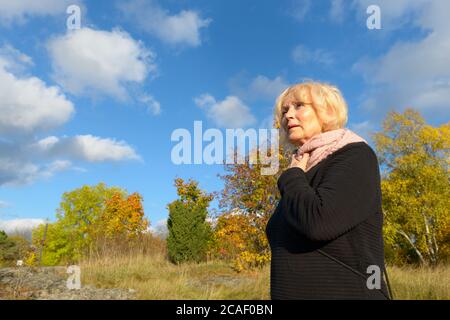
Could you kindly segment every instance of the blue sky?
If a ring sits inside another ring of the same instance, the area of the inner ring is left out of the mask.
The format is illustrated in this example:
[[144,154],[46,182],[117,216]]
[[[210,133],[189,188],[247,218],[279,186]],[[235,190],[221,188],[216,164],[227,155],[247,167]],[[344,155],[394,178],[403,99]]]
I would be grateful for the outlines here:
[[[171,141],[171,133],[179,127],[192,131],[195,120],[203,121],[203,129],[233,127],[238,123],[244,128],[268,128],[275,98],[287,86],[307,78],[329,82],[340,88],[349,105],[349,128],[367,139],[370,131],[378,130],[388,110],[402,111],[406,107],[416,107],[432,125],[439,125],[449,120],[450,82],[450,23],[445,13],[450,11],[450,2],[438,0],[396,1],[337,0],[237,1],[184,0],[156,1],[88,1],[49,0],[38,3],[30,0],[0,1],[0,223],[31,224],[30,219],[53,219],[63,192],[100,182],[143,194],[146,214],[153,226],[168,216],[166,205],[177,197],[173,182],[175,177],[192,178],[200,182],[200,187],[210,192],[221,190],[222,182],[216,175],[224,172],[221,165],[173,165],[170,152],[176,143]],[[382,30],[368,30],[366,8],[373,3],[380,7]],[[77,4],[81,10],[81,30],[67,30],[67,6]],[[197,98],[209,96],[209,105],[201,107]]]

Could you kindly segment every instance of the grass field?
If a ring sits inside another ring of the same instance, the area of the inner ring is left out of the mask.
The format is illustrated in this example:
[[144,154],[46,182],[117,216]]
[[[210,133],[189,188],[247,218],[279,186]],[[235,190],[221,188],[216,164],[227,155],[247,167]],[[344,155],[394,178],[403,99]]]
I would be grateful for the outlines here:
[[405,267],[388,267],[388,273],[392,288],[394,297],[394,299],[411,300],[450,300],[450,265],[445,266],[439,266],[435,268],[419,267],[421,268]]
[[81,266],[81,276],[82,284],[92,284],[99,287],[116,287],[136,290],[138,299],[269,299],[269,268],[253,272],[237,273],[228,265],[219,261],[198,264],[190,263],[177,266],[167,261],[163,255],[146,256],[136,255],[113,259],[108,258],[85,261]]
[[[236,299],[240,300],[255,299],[269,299],[269,266],[257,271],[236,273],[228,264],[218,261],[197,264],[193,263],[177,266],[172,264],[165,259],[163,254],[150,256],[138,255],[123,256],[114,258],[109,257],[86,260],[81,264],[82,278],[82,284],[92,284],[99,287],[115,287],[136,290],[137,299]],[[395,299],[450,299],[450,266],[441,266],[436,268],[388,267],[388,272]]]

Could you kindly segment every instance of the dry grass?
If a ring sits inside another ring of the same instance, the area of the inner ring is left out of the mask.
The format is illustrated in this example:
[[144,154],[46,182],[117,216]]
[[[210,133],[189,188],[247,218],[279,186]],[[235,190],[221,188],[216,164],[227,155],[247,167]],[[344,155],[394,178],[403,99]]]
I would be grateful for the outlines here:
[[388,273],[395,299],[408,300],[450,300],[450,265],[442,265],[434,268],[426,267],[415,268],[413,267],[388,267]]
[[[193,263],[184,264],[177,266],[166,260],[164,252],[149,255],[141,254],[107,256],[102,258],[98,257],[86,260],[81,264],[82,276],[82,283],[91,284],[100,287],[115,287],[136,290],[138,299],[229,299],[248,300],[269,299],[269,277],[270,271],[269,266],[253,272],[236,273],[226,262],[214,261],[199,264]],[[395,299],[405,300],[410,299],[450,299],[450,266],[442,266],[435,268],[389,267],[388,272]]]
[[229,265],[219,261],[214,261],[200,264],[190,263],[179,265],[174,265],[165,259],[165,255],[161,254],[150,256],[138,254],[113,258],[109,257],[93,260],[86,260],[81,264],[82,276],[82,283],[88,283],[100,287],[116,287],[135,290],[139,299],[254,299],[269,299],[269,268],[253,272],[236,273]]

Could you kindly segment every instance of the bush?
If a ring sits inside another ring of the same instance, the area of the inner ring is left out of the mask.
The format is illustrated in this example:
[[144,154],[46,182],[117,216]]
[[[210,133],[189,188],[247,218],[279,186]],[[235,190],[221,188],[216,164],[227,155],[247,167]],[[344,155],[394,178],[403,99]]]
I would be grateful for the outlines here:
[[212,196],[204,193],[197,187],[197,183],[191,180],[187,184],[181,179],[176,179],[175,183],[180,199],[176,200],[168,205],[169,211],[168,225],[169,235],[167,239],[167,244],[169,259],[175,263],[190,261],[200,262],[206,259],[208,245],[211,238],[211,227],[206,221],[207,213],[207,209],[212,198]]
[[4,231],[0,231],[0,266],[12,266],[16,265],[17,260],[21,260],[25,259],[28,254],[30,247],[29,242],[25,239],[19,236],[15,236],[9,237]]

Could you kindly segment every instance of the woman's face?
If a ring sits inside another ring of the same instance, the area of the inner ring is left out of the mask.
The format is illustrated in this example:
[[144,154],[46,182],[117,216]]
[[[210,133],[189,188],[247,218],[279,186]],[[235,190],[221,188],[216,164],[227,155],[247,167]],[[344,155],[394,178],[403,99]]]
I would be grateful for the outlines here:
[[281,125],[286,129],[290,143],[297,146],[301,146],[312,137],[322,132],[322,126],[320,120],[317,116],[312,104],[311,94],[306,90],[302,90],[300,93],[296,94],[289,93],[285,98],[281,107],[282,117],[282,121]]

